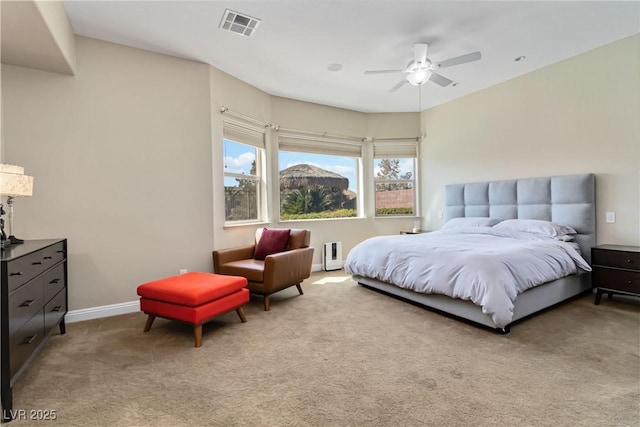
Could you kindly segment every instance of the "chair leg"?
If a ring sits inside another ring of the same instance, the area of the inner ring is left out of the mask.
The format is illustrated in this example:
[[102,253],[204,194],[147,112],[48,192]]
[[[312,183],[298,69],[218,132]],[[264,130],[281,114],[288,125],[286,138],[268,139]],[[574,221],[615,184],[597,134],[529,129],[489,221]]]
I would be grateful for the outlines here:
[[149,314],[143,332],[147,332],[150,330],[153,323],[156,317],[155,315],[151,314]]
[[247,321],[243,308],[243,307],[239,307],[236,311],[240,318],[242,323],[248,322]]
[[202,339],[202,324],[197,324],[199,325],[194,325],[194,329],[195,345],[196,348],[201,347]]
[[265,311],[270,311],[270,299],[269,295],[265,295],[264,298],[264,307]]
[[298,290],[300,295],[303,295],[304,294],[302,290],[301,285],[299,282],[297,285],[296,283],[296,286]]

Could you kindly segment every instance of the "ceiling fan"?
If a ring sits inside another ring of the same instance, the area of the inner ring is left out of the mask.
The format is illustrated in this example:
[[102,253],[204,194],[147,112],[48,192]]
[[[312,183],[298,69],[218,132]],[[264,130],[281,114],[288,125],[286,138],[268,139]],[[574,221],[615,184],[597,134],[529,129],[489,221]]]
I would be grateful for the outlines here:
[[414,43],[413,48],[413,60],[411,60],[405,69],[387,70],[373,70],[363,72],[366,74],[398,73],[403,72],[407,74],[405,79],[404,79],[390,89],[390,92],[395,92],[406,83],[416,86],[420,86],[428,81],[431,81],[443,87],[450,85],[453,81],[433,71],[442,68],[474,61],[481,59],[481,53],[478,51],[445,60],[434,64],[427,56],[428,44],[424,43]]

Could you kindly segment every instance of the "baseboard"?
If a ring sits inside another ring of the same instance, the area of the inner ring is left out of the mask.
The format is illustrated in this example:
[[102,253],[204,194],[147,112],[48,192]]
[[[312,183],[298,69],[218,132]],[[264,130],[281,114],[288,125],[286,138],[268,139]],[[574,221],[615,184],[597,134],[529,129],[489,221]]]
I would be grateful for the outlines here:
[[94,319],[108,317],[136,312],[140,310],[139,300],[137,300],[128,302],[108,305],[69,311],[65,317],[65,323],[71,323]]

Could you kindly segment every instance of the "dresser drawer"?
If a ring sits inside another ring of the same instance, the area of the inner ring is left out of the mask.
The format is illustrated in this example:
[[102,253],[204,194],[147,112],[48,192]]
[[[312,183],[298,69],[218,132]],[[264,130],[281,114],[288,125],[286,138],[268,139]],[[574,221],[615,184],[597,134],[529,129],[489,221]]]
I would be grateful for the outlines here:
[[44,322],[42,310],[37,313],[19,330],[15,333],[11,334],[10,343],[10,376],[13,377],[17,372],[26,360],[38,346],[44,337]]
[[45,307],[44,312],[45,320],[45,331],[48,332],[52,328],[58,324],[63,317],[67,311],[66,302],[66,291],[61,291],[50,300]]
[[603,288],[623,291],[637,294],[640,293],[640,272],[622,270],[599,267],[593,267],[592,276],[592,280],[593,286]]
[[58,263],[63,260],[66,256],[63,241],[58,243],[50,246],[42,250],[40,254],[45,268],[46,269]]
[[7,265],[7,273],[8,291],[11,292],[44,271],[45,267],[44,263],[42,259],[41,253],[35,253],[14,260]]
[[640,253],[636,252],[628,252],[608,250],[603,250],[594,248],[592,252],[592,265],[597,265],[635,270],[640,270]]
[[36,312],[41,311],[44,304],[43,298],[42,277],[39,277],[30,281],[19,288],[9,295],[8,301],[9,321],[9,332],[12,334],[23,326]]
[[44,302],[46,303],[66,286],[65,280],[64,269],[64,264],[61,263],[57,266],[51,269],[44,274],[43,284],[44,288]]

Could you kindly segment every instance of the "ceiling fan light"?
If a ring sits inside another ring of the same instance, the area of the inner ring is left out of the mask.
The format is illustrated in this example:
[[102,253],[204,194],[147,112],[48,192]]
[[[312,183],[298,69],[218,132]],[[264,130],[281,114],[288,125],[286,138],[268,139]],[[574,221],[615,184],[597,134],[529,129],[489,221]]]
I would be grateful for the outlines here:
[[413,72],[408,73],[406,79],[408,83],[415,86],[419,86],[423,84],[428,81],[431,76],[431,71],[427,70],[418,70]]

